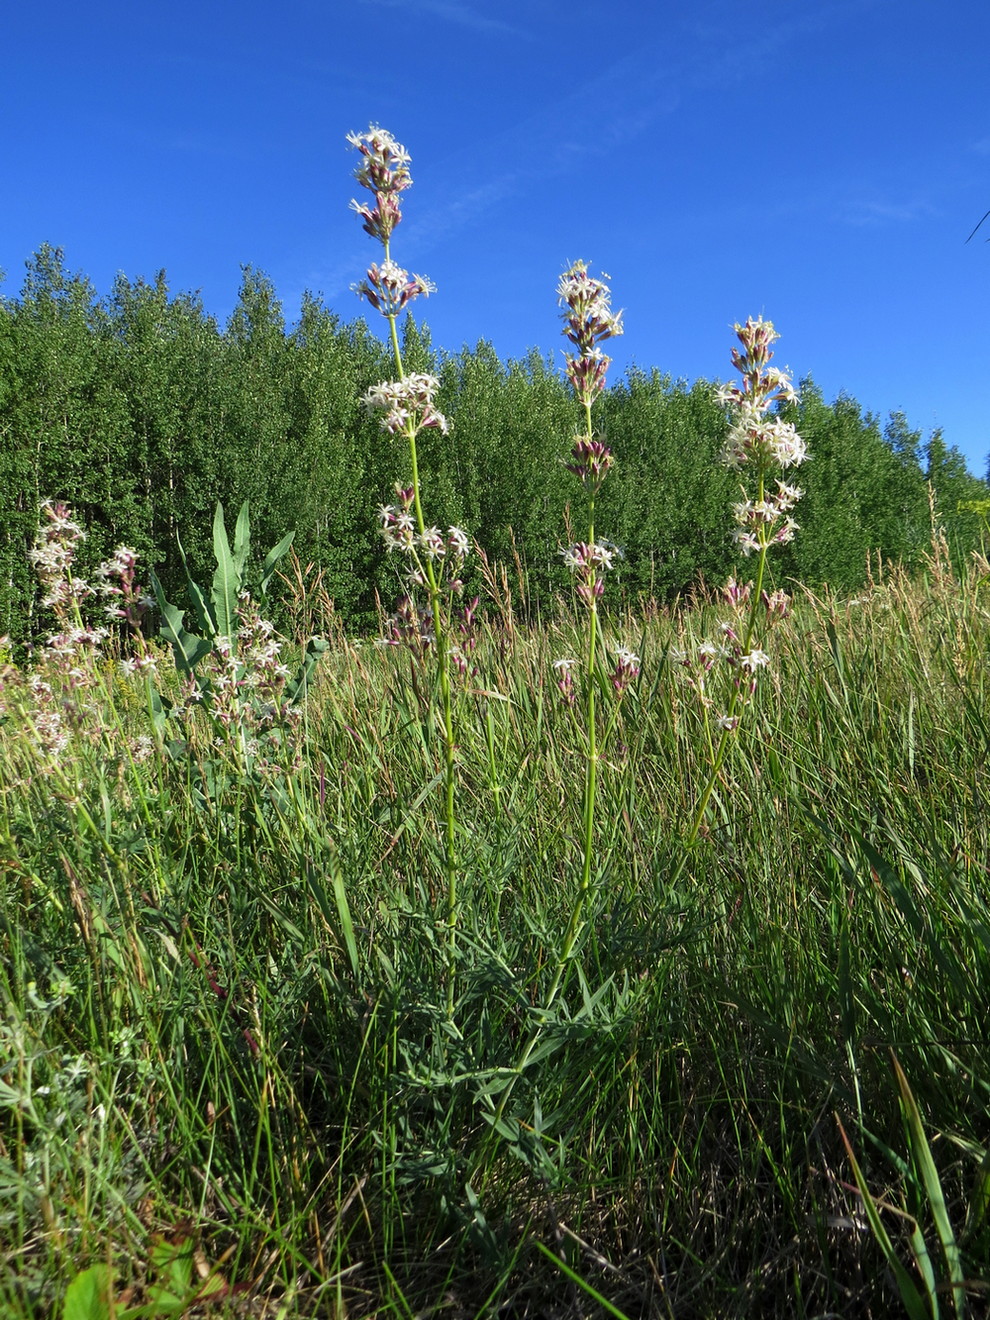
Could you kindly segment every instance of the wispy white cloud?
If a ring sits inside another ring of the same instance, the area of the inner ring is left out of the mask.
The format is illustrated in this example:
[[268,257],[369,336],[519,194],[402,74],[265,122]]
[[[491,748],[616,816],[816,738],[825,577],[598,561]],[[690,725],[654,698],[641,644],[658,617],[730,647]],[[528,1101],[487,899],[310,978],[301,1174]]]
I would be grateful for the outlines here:
[[501,201],[515,192],[519,179],[519,174],[508,172],[461,194],[441,208],[435,208],[416,223],[412,236],[413,250],[433,248],[440,241],[478,221],[480,217]]
[[480,12],[459,0],[362,0],[362,4],[405,10],[412,13],[425,14],[477,31],[490,33],[497,32],[518,37],[529,37],[523,30],[489,14]]
[[907,224],[936,214],[936,208],[925,199],[896,200],[889,198],[849,198],[840,205],[838,212],[840,222],[859,227],[873,227],[892,224]]
[[[451,180],[446,196],[436,197],[428,208],[411,210],[402,245],[406,265],[430,272],[430,254],[464,230],[481,227],[485,215],[515,196],[532,196],[537,207],[554,195],[554,181],[586,174],[591,189],[602,158],[618,153],[629,158],[631,169],[652,170],[663,145],[665,121],[712,86],[730,84],[780,57],[783,48],[805,44],[825,28],[834,27],[883,0],[827,0],[815,14],[779,17],[770,29],[732,42],[731,55],[723,59],[727,26],[738,18],[728,0],[714,0],[705,12],[706,26],[688,20],[661,43],[655,35],[638,45],[632,42],[613,59],[603,61],[577,85],[521,98],[526,111],[515,118],[507,116],[496,130],[476,139],[469,163],[460,152],[433,161],[433,176]],[[931,211],[925,202],[873,196],[845,201],[833,195],[789,199],[780,208],[789,215],[828,211],[850,225],[905,223]],[[466,0],[362,0],[363,4],[441,18],[477,29],[513,30],[506,22],[481,14]],[[353,266],[322,269],[320,285],[331,295],[354,279]],[[765,219],[767,200],[762,198],[758,214]],[[724,224],[724,208],[716,219]]]

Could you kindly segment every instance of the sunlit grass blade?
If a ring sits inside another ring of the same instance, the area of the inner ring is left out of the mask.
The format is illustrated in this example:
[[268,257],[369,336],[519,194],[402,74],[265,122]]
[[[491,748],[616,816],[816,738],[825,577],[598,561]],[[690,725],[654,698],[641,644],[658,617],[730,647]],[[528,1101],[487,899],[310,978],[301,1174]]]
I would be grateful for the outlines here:
[[900,1259],[880,1216],[879,1210],[856,1158],[841,1120],[835,1115],[840,1134],[861,1197],[864,1210],[872,1233],[882,1252],[893,1275],[910,1320],[937,1320],[937,1310],[933,1315]]
[[961,1318],[965,1313],[965,1278],[959,1246],[953,1229],[940,1178],[934,1162],[916,1102],[903,1070],[896,1056],[891,1054],[900,1093],[902,1109],[914,1164],[922,1180],[944,1255],[948,1272],[948,1282],[956,1315]]

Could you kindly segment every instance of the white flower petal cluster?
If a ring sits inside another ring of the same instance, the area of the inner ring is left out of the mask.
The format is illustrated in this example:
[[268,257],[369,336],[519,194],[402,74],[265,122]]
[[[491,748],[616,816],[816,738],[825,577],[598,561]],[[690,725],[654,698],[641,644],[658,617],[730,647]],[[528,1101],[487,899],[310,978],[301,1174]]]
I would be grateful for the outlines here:
[[740,382],[722,385],[717,392],[718,400],[735,414],[721,454],[723,463],[738,472],[753,464],[759,475],[759,498],[745,498],[732,506],[735,525],[732,536],[736,550],[745,556],[764,552],[772,545],[790,543],[799,527],[789,513],[802,495],[801,489],[777,479],[777,493],[765,492],[765,479],[774,468],[785,470],[798,465],[808,458],[805,442],[792,424],[770,409],[797,398],[787,372],[768,365],[773,354],[770,347],[778,337],[772,323],[750,318],[745,324],[734,327],[743,349],[733,348],[732,359],[742,378]]
[[773,353],[770,347],[779,337],[771,322],[750,318],[744,325],[735,325],[735,331],[743,349],[733,348],[732,361],[742,377],[741,382],[725,384],[717,391],[717,401],[733,410],[735,420],[723,450],[723,462],[738,470],[752,461],[762,468],[773,466],[786,468],[800,464],[808,457],[805,444],[792,425],[769,411],[781,404],[795,401],[797,397],[788,372],[768,365]]
[[765,417],[748,405],[727,436],[722,453],[722,460],[725,465],[738,470],[752,462],[765,466],[775,465],[784,468],[798,465],[808,457],[805,443],[792,424],[775,417]]
[[396,317],[412,299],[420,295],[427,296],[436,291],[436,287],[428,278],[415,274],[411,274],[390,259],[385,259],[380,266],[375,262],[369,267],[366,279],[353,285],[352,289],[358,296],[366,298],[373,307],[386,317]]
[[445,435],[449,433],[450,423],[435,407],[434,398],[440,386],[436,377],[425,374],[411,374],[398,381],[381,383],[370,388],[361,398],[361,403],[369,415],[379,411],[384,413],[381,423],[383,429],[392,434],[407,433],[411,423],[417,431],[428,428],[438,429]]
[[616,556],[621,557],[621,552],[607,540],[591,543],[579,543],[563,548],[560,552],[566,567],[573,572],[580,572],[590,569],[601,569],[607,571],[613,569]]

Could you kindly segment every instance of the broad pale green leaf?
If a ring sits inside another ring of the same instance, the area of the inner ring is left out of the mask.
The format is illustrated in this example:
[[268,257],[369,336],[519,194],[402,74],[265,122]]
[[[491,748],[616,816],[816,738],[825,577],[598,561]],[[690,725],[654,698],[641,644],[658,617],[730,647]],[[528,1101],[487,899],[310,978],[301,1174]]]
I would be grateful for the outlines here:
[[112,1278],[109,1267],[103,1263],[88,1268],[78,1273],[67,1288],[63,1305],[62,1320],[110,1320],[111,1312],[110,1305]]

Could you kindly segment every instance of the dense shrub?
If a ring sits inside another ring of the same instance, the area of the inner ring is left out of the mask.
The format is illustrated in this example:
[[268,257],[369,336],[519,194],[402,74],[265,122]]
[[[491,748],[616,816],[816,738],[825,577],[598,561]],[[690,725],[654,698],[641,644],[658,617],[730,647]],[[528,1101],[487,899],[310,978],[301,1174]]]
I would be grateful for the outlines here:
[[[289,328],[270,280],[246,267],[235,311],[222,329],[192,294],[171,294],[163,271],[151,282],[120,277],[104,299],[82,275],[68,273],[60,250],[45,246],[30,260],[20,296],[0,299],[0,632],[22,641],[30,634],[32,591],[26,559],[42,497],[69,498],[88,531],[83,567],[125,540],[155,566],[167,591],[179,592],[184,578],[177,548],[180,539],[195,575],[208,570],[212,511],[218,499],[233,510],[248,498],[260,543],[273,543],[291,529],[301,562],[318,567],[343,619],[352,629],[371,626],[379,596],[395,593],[394,571],[385,564],[375,523],[375,507],[389,496],[398,458],[392,440],[359,408],[360,393],[391,373],[383,346],[361,320],[347,324],[308,294],[296,323]],[[444,354],[409,320],[403,352],[409,369],[437,371],[442,381],[441,408],[454,422],[454,434],[425,436],[422,458],[435,518],[465,525],[494,559],[524,564],[528,605],[544,609],[565,584],[558,551],[572,491],[563,464],[577,419],[565,382],[537,350],[523,360],[503,362],[489,343]],[[813,459],[802,472],[801,536],[777,561],[778,576],[853,590],[865,579],[871,554],[916,565],[933,532],[928,482],[953,555],[959,563],[979,541],[981,520],[959,506],[986,497],[987,489],[937,431],[926,444],[899,413],[885,427],[845,395],[828,405],[810,379],[804,383],[797,419]],[[702,580],[719,581],[733,567],[726,512],[734,481],[715,461],[726,427],[711,384],[675,382],[658,370],[634,370],[604,395],[599,421],[617,460],[615,475],[603,493],[601,515],[625,555],[609,585],[610,599],[673,598]]]

